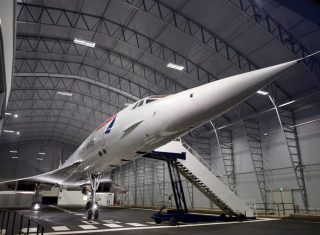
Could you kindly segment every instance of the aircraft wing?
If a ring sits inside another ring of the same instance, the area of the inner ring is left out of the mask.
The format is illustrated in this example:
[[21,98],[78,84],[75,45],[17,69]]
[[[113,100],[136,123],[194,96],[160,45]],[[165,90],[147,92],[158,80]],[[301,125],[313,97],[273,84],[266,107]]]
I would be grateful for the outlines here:
[[[11,183],[23,181],[31,182],[35,182],[53,184],[58,184],[77,185],[81,185],[80,181],[76,182],[73,180],[69,182],[68,181],[76,170],[77,168],[81,163],[82,162],[74,162],[74,163],[54,170],[46,173],[29,177],[22,178],[3,181],[1,182],[0,183],[1,184]],[[86,179],[85,182],[87,181]]]

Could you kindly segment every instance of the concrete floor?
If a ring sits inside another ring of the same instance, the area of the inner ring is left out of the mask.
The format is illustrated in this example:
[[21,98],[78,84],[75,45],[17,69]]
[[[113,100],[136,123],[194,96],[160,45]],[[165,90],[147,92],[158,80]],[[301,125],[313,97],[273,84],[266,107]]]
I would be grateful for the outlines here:
[[110,234],[110,233],[131,235],[136,234],[146,234],[150,235],[165,234],[175,234],[179,233],[189,235],[209,234],[222,235],[230,234],[241,235],[249,235],[253,234],[266,235],[285,234],[296,235],[320,235],[320,222],[283,220],[271,219],[264,219],[252,221],[240,222],[222,222],[210,223],[184,224],[174,227],[164,223],[159,225],[155,224],[150,217],[154,212],[149,210],[112,208],[106,208],[100,209],[100,219],[96,221],[87,221],[85,218],[86,214],[85,209],[72,207],[67,208],[53,207],[44,208],[39,211],[25,210],[20,210],[19,213],[29,216],[38,221],[45,227],[45,234],[53,234],[57,235],[62,234]]

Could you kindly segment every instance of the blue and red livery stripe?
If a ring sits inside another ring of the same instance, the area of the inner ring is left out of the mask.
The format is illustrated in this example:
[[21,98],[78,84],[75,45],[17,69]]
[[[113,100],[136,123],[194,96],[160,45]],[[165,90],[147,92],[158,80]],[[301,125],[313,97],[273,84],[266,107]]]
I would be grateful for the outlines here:
[[[115,122],[116,116],[116,114],[114,115],[101,124],[96,130],[98,130],[106,126],[107,125],[108,125],[105,132],[106,134],[110,133],[113,126]],[[109,122],[109,126],[108,124]]]

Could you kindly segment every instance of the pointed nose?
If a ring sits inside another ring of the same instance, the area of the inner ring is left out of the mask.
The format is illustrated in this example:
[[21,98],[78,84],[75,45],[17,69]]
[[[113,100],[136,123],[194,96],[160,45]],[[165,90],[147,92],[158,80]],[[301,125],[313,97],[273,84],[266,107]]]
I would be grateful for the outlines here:
[[195,127],[216,117],[226,112],[246,99],[271,82],[276,79],[275,75],[297,63],[297,60],[261,69],[241,74],[230,77],[206,84],[177,94],[170,97],[172,101],[172,105],[168,104],[168,110],[170,110],[169,106],[171,106],[172,112],[175,116],[172,117],[172,121],[168,127],[170,131],[180,131],[184,129]]

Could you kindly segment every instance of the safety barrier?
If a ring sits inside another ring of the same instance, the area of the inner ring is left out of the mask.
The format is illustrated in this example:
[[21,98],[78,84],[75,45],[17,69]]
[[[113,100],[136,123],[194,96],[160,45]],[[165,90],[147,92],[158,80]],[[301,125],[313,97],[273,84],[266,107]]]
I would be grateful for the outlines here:
[[31,234],[43,235],[44,233],[44,227],[37,222],[33,220],[25,215],[24,215],[12,210],[11,210],[4,209],[0,210],[0,224],[1,228],[0,233],[4,235],[8,235],[19,234],[19,235],[24,234],[28,235]]

